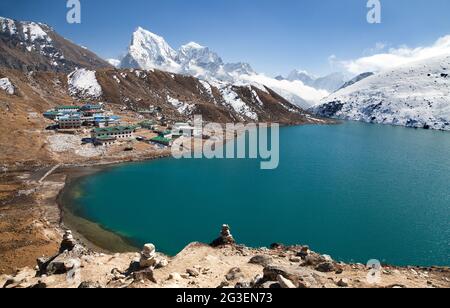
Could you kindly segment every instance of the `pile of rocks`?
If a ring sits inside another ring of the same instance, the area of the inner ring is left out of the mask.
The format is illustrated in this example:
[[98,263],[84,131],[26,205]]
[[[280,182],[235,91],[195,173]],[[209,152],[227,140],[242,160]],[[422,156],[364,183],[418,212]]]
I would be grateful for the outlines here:
[[223,225],[222,228],[220,235],[220,237],[213,241],[211,244],[212,247],[216,247],[228,245],[233,245],[237,243],[231,233],[229,225]]
[[61,253],[67,250],[68,251],[72,251],[75,247],[77,244],[76,240],[75,240],[71,231],[70,230],[66,230],[64,235],[60,247],[59,251]]
[[154,244],[145,244],[140,254],[140,259],[139,264],[141,268],[160,268],[164,267],[168,265],[168,261],[166,259],[162,258],[158,258],[156,251],[156,248]]

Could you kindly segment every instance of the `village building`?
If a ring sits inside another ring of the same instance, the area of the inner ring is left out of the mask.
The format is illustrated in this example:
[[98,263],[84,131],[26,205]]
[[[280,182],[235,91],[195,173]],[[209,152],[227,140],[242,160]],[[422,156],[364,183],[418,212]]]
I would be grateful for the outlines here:
[[73,113],[78,113],[80,109],[80,107],[78,106],[59,106],[55,108],[54,111],[66,114]]
[[105,147],[110,146],[115,144],[118,138],[105,136],[101,136],[94,139],[94,145],[97,146],[103,146]]
[[73,113],[75,114],[69,114],[62,116],[61,115],[58,119],[58,124],[60,129],[76,129],[81,128],[83,122],[82,121],[81,116],[82,115],[78,114]]
[[43,114],[44,117],[51,120],[56,121],[59,117],[64,115],[63,113],[52,110],[50,110],[44,113]]
[[176,138],[181,136],[186,137],[192,137],[201,136],[201,131],[199,131],[194,127],[190,125],[187,123],[183,123],[179,122],[174,124],[172,130],[172,136]]
[[136,130],[136,126],[110,126],[112,127],[97,128],[93,129],[91,133],[92,139],[97,139],[101,138],[108,137],[119,139],[130,139],[134,137],[134,134]]
[[100,128],[105,127],[111,126],[115,125],[116,126],[120,124],[120,119],[122,119],[118,116],[112,116],[101,114],[95,114],[93,117],[93,125]]
[[96,104],[86,104],[80,108],[80,112],[82,112],[84,116],[89,117],[91,116],[103,114],[104,112],[102,105]]
[[155,122],[151,120],[146,120],[141,122],[140,121],[139,126],[142,128],[150,130],[154,130],[156,125],[155,126]]
[[162,136],[158,136],[151,139],[149,140],[154,143],[159,144],[166,146],[172,146],[173,142],[174,141],[170,138],[167,138]]

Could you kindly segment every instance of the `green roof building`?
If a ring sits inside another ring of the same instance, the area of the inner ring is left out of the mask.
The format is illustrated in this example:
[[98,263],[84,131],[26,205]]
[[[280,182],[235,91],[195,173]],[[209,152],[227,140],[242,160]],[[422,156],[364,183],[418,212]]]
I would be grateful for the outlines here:
[[136,130],[137,126],[110,126],[112,127],[95,128],[91,133],[93,139],[109,137],[114,137],[120,139],[129,138],[133,138],[133,135]]

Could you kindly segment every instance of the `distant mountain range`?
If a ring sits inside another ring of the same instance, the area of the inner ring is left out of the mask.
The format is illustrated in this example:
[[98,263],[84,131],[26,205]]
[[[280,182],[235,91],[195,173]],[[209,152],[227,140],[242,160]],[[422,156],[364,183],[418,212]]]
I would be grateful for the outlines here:
[[401,66],[375,74],[367,73],[358,77],[346,86],[323,100],[321,104],[310,109],[321,116],[376,123],[398,125],[410,127],[443,130],[450,130],[450,51],[449,55],[437,57]]
[[331,93],[339,89],[349,80],[349,76],[341,72],[337,72],[321,77],[316,77],[306,72],[307,71],[293,70],[286,78],[282,76],[277,76],[276,78],[277,80],[300,81],[307,86],[312,87],[319,90],[325,90]]
[[[127,53],[121,60],[104,60],[85,48],[79,46],[60,36],[48,25],[32,22],[22,22],[0,17],[0,94],[5,101],[22,95],[26,82],[32,72],[50,72],[66,76],[38,74],[39,80],[33,80],[44,85],[35,95],[41,96],[54,86],[52,82],[56,83],[60,96],[64,92],[75,100],[111,100],[131,110],[137,110],[155,105],[173,118],[183,120],[189,118],[193,112],[201,112],[210,120],[219,119],[223,121],[279,121],[283,123],[315,122],[306,109],[320,116],[429,129],[450,130],[450,50],[448,55],[408,64],[381,72],[361,74],[352,79],[340,72],[318,78],[301,71],[294,71],[286,77],[279,76],[275,78],[258,73],[247,63],[227,63],[216,53],[208,48],[192,42],[175,50],[161,37],[140,27],[135,31]],[[12,75],[4,69],[17,70],[27,75],[20,77],[17,72]],[[51,100],[53,95],[45,98]]]
[[276,79],[256,72],[249,64],[244,62],[234,63],[225,63],[220,56],[209,48],[194,42],[182,46],[177,50],[172,48],[162,37],[140,27],[133,33],[131,43],[125,56],[120,60],[109,60],[112,65],[122,68],[157,69],[174,73],[189,75],[215,84],[220,83],[226,83],[238,85],[254,85],[258,87],[265,86],[269,87],[296,105],[303,107],[309,107],[329,94],[327,89],[337,90],[345,81],[341,81],[337,75],[331,75],[327,78],[317,80],[316,84],[307,84],[299,79]]
[[254,74],[252,68],[246,63],[227,64],[207,48],[194,43],[187,44],[175,52],[163,39],[140,28],[135,32],[129,54],[119,63],[113,60],[104,61],[86,48],[78,46],[57,34],[50,26],[40,23],[18,21],[6,18],[0,18],[0,97],[2,103],[12,103],[9,105],[25,104],[22,110],[34,110],[39,113],[58,104],[77,104],[81,102],[105,102],[116,105],[122,109],[137,113],[141,110],[153,110],[155,118],[164,118],[169,121],[189,121],[194,114],[201,114],[206,121],[229,122],[278,122],[282,124],[323,123],[322,119],[317,119],[285,98],[277,91],[260,83],[250,82],[234,83],[234,75]]

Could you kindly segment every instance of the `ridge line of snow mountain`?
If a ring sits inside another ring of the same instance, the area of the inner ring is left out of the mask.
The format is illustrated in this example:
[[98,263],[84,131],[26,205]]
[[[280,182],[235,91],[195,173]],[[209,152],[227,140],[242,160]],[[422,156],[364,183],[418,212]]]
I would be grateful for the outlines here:
[[[303,109],[292,104],[275,91],[259,84],[251,85],[250,83],[238,85],[213,79],[209,82],[203,81],[188,74],[176,74],[155,69],[115,69],[107,62],[100,59],[86,48],[76,45],[60,36],[46,25],[33,22],[22,22],[0,17],[0,96],[7,95],[7,99],[22,98],[27,101],[28,82],[38,84],[45,85],[46,90],[35,93],[47,103],[55,104],[57,100],[70,98],[76,101],[109,102],[131,111],[148,110],[158,118],[166,118],[172,121],[187,121],[196,112],[202,114],[205,120],[224,122],[256,121],[273,122],[284,124],[321,123],[327,122],[314,117]],[[133,35],[134,46],[129,50],[138,50],[141,43],[150,47],[140,60],[145,61],[148,55],[156,59],[161,67],[177,67],[178,63],[191,64],[193,57],[199,60],[195,63],[203,66],[211,63],[210,70],[226,68],[236,70],[249,68],[245,65],[235,64],[224,64],[218,56],[199,44],[189,43],[176,52],[159,36],[147,33],[143,28]],[[53,97],[50,88],[59,94],[59,98]],[[216,62],[220,64],[215,67],[212,62]],[[30,101],[30,107],[35,103]]]
[[410,127],[450,131],[450,50],[448,55],[431,58],[404,65],[375,74],[368,74],[357,77],[355,82],[337,91],[321,101],[322,102],[309,110],[321,116],[342,119]]
[[[229,98],[228,108],[232,108],[238,114],[248,119],[256,118],[253,112],[258,109],[260,97],[251,93],[257,89],[262,93],[269,93],[273,100],[284,106],[285,110],[300,112],[287,104],[289,102],[322,116],[335,118],[440,130],[450,130],[450,55],[432,58],[376,73],[364,73],[342,84],[339,89],[330,95],[327,91],[313,88],[321,79],[301,71],[293,71],[287,78],[281,77],[273,78],[257,73],[246,63],[225,63],[215,52],[197,43],[192,42],[182,46],[176,52],[162,37],[140,28],[135,32],[127,55],[121,62],[119,66],[137,67],[149,70],[156,68],[175,72],[179,75],[196,77],[200,85],[224,99]],[[42,23],[17,21],[7,18],[0,17],[0,66],[27,72],[34,71],[50,71],[72,73],[68,83],[74,84],[70,90],[71,94],[77,96],[102,96],[101,87],[94,83],[87,81],[96,79],[96,70],[114,67],[85,48],[79,46],[60,36],[49,26]],[[15,92],[14,82],[1,75],[2,79],[1,89],[12,96]],[[238,91],[246,91],[247,101],[237,99],[244,96]],[[82,68],[88,71],[80,75],[74,71]],[[178,108],[185,107],[171,99]],[[118,65],[117,61],[109,60],[111,64]],[[216,96],[210,103],[217,104]],[[335,80],[339,80],[338,74],[334,74]],[[139,74],[150,74],[150,72],[139,72]],[[253,106],[249,110],[248,103]]]
[[188,75],[210,82],[224,82],[239,85],[267,86],[300,107],[307,108],[317,103],[331,92],[340,88],[346,81],[344,76],[338,73],[322,78],[318,78],[316,83],[306,84],[302,79],[280,79],[272,78],[263,74],[259,74],[246,62],[230,63],[225,63],[220,56],[209,48],[195,42],[191,42],[182,46],[178,50],[174,49],[160,36],[142,28],[138,27],[134,33],[127,53],[120,61],[113,59],[109,62],[120,68],[157,69],[174,73]]

